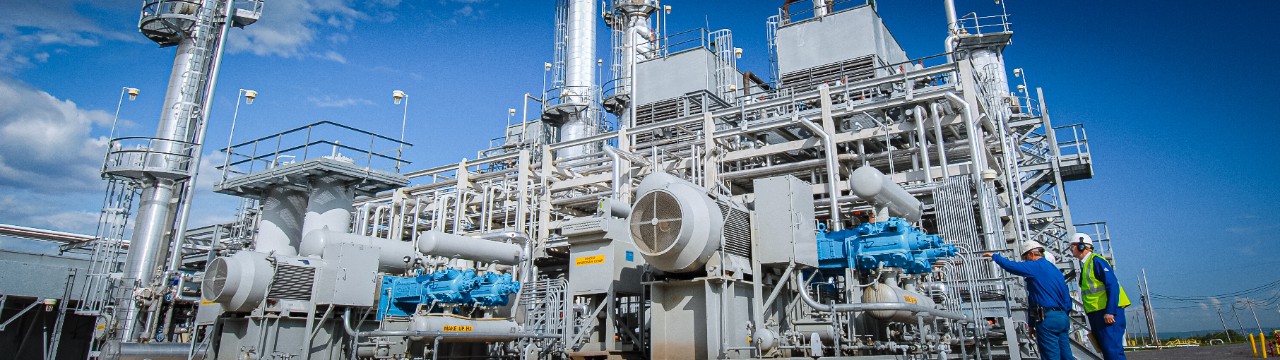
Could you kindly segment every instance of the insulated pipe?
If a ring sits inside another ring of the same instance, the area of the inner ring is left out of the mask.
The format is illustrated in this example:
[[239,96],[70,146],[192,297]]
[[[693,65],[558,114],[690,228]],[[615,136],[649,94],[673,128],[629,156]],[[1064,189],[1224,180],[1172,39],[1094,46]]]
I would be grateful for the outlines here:
[[828,190],[830,202],[830,211],[832,226],[832,231],[838,231],[842,229],[842,223],[840,218],[839,205],[839,190],[837,150],[831,135],[825,132],[823,128],[806,119],[796,117],[796,122],[802,125],[821,138],[825,149],[828,184]]
[[[954,0],[944,0],[944,8],[946,13],[947,19],[947,26],[949,35],[953,35],[958,34],[957,30],[958,26],[957,14],[955,10],[955,5]],[[948,40],[948,45],[950,42]]]
[[411,256],[416,253],[411,242],[380,238],[320,229],[309,233],[303,238],[299,255],[317,257],[321,255],[327,244],[334,243],[346,243],[377,247],[380,248],[379,255],[379,270],[387,272],[404,271],[408,265],[404,260],[405,256]]
[[417,244],[417,250],[425,255],[492,263],[504,265],[518,265],[521,257],[522,250],[519,245],[457,235],[432,230],[421,233]]
[[261,225],[254,241],[254,250],[263,253],[274,253],[278,255],[293,256],[298,255],[298,247],[302,237],[303,213],[307,203],[306,195],[300,191],[289,189],[285,187],[274,187],[269,190],[262,207]]
[[973,166],[972,171],[976,177],[981,171],[980,167],[985,168],[985,161],[980,150],[979,150],[982,139],[977,133],[981,131],[974,121],[971,107],[964,99],[952,92],[947,92],[942,95],[955,106],[961,108],[961,114],[965,121],[966,130],[968,134],[971,159]]
[[949,176],[948,162],[946,156],[945,143],[941,127],[941,108],[939,104],[935,103],[931,105],[931,115],[933,122],[933,130],[936,142],[937,142],[937,152],[944,181]]
[[916,122],[917,134],[920,143],[918,147],[919,156],[923,159],[924,170],[926,179],[926,182],[932,182],[933,180],[931,168],[932,167],[928,152],[927,141],[925,133],[925,125],[924,112],[925,110],[923,106],[916,106],[913,111],[913,115]]
[[614,199],[619,196],[619,192],[621,180],[621,157],[613,147],[606,145],[603,150],[609,155],[612,160],[612,177],[611,188]]
[[873,311],[908,311],[916,313],[925,313],[931,316],[945,318],[955,320],[966,320],[966,316],[933,308],[907,303],[865,303],[824,305],[814,300],[808,293],[808,286],[801,285],[798,291],[804,303],[815,310],[821,312],[850,312]]
[[204,360],[207,354],[202,351],[191,352],[191,344],[185,343],[122,343],[113,341],[105,343],[102,352],[104,358],[112,358],[122,360],[195,360]]

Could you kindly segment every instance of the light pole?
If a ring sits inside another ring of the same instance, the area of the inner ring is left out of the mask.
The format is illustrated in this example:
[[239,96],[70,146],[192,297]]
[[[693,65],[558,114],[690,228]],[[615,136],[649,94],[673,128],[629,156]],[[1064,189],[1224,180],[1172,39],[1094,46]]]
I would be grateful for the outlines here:
[[252,104],[253,100],[257,97],[257,92],[254,90],[239,89],[235,109],[233,113],[233,118],[230,129],[227,146],[225,150],[226,153],[224,161],[223,172],[223,181],[226,180],[227,169],[232,155],[232,141],[234,134],[235,127],[238,117],[238,112],[242,97],[245,101],[243,102],[247,105]]
[[544,67],[543,82],[541,92],[542,90],[542,98],[545,99],[547,98],[547,79],[549,71],[552,69],[552,64],[549,62],[544,62]]
[[509,143],[509,139],[511,124],[511,120],[512,116],[516,113],[516,109],[512,108],[508,108],[508,114],[506,123],[506,127],[504,130],[504,143]]
[[399,105],[403,99],[404,107],[402,118],[402,124],[400,136],[400,143],[398,144],[395,168],[396,172],[399,173],[401,164],[401,159],[404,145],[405,127],[407,122],[408,96],[406,93],[400,90],[393,90],[393,100],[394,104]]
[[139,88],[126,87],[122,87],[117,106],[108,138],[108,142],[114,139],[114,131],[117,125],[118,118],[122,105],[125,94],[128,94],[130,101],[134,101],[140,92]]

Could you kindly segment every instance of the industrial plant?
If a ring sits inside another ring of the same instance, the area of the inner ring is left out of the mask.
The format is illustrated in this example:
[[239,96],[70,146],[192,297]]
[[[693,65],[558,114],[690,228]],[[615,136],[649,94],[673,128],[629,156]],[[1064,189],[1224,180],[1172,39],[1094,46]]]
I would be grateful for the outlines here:
[[[449,164],[424,164],[404,158],[404,134],[378,134],[355,125],[326,120],[264,136],[236,134],[226,146],[204,136],[228,34],[268,17],[261,0],[143,0],[138,26],[143,36],[177,52],[154,137],[111,138],[100,172],[107,185],[96,235],[85,237],[49,232],[29,236],[61,241],[61,250],[88,258],[5,259],[36,264],[41,289],[0,288],[0,301],[31,302],[25,312],[58,311],[58,321],[42,351],[17,351],[50,359],[816,359],[1040,359],[1028,322],[1028,293],[1022,280],[999,269],[984,253],[1022,254],[1025,241],[1040,242],[1064,274],[1078,273],[1067,246],[1073,233],[1089,233],[1103,256],[1112,257],[1105,223],[1075,223],[1063,184],[1093,178],[1092,160],[1083,125],[1052,122],[1045,95],[1002,57],[1015,34],[1005,13],[964,15],[950,0],[939,1],[948,30],[937,37],[946,53],[927,56],[906,53],[870,1],[795,0],[743,4],[776,8],[776,15],[758,20],[767,29],[768,69],[739,68],[742,53],[730,29],[666,29],[669,6],[657,0],[560,0],[546,3],[545,16],[555,18],[553,56],[542,93],[525,97],[530,120],[484,130],[500,139],[471,159]],[[242,199],[233,222],[199,227],[188,225],[196,178],[215,181],[214,191]],[[1072,318],[1071,345],[1077,359],[1102,359],[1087,338],[1088,324],[1081,312]],[[198,171],[202,154],[226,154],[217,171]],[[78,322],[93,323],[91,334],[66,338],[61,327]],[[607,38],[612,53],[597,55],[596,44]]]

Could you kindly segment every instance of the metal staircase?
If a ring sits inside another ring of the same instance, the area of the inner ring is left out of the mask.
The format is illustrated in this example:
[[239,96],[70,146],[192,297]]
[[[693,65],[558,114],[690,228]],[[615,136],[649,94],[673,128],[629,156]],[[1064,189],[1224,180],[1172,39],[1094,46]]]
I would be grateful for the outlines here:
[[[1036,98],[1024,97],[1025,103],[1011,104],[1008,139],[1013,145],[1013,168],[1018,169],[1012,185],[1016,190],[1016,210],[1024,213],[1026,238],[1038,241],[1060,256],[1058,266],[1068,272],[1074,272],[1074,260],[1070,257],[1069,242],[1076,230],[1071,221],[1071,215],[1063,187],[1065,181],[1087,179],[1092,177],[1092,163],[1082,125],[1073,125],[1057,128],[1052,126],[1043,101],[1043,94],[1038,94]],[[1073,329],[1071,338],[1073,353],[1077,359],[1102,359],[1082,330],[1089,328],[1078,296],[1073,296],[1074,315],[1070,317]],[[1066,141],[1059,141],[1058,131],[1070,131],[1071,137]],[[1078,294],[1078,288],[1073,281],[1068,281],[1070,287]]]

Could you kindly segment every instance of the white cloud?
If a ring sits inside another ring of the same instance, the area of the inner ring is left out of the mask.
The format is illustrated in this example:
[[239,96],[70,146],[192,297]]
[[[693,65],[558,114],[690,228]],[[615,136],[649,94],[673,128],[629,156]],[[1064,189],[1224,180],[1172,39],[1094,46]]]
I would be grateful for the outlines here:
[[117,41],[141,43],[147,40],[133,32],[125,32],[105,29],[95,21],[80,14],[79,9],[89,7],[103,8],[117,7],[112,10],[122,10],[116,2],[95,2],[84,0],[47,0],[43,1],[0,1],[0,32],[0,71],[12,73],[28,68],[38,63],[47,62],[51,54],[62,54],[65,47],[96,47],[105,41]]
[[228,42],[228,51],[232,53],[246,52],[261,56],[275,56],[287,58],[302,58],[319,52],[321,58],[337,61],[342,56],[334,50],[319,51],[310,48],[319,39],[326,39],[332,44],[346,43],[348,37],[341,32],[351,31],[358,22],[371,20],[370,12],[381,13],[388,9],[399,5],[399,1],[391,1],[359,2],[363,10],[358,10],[351,0],[274,0],[266,2],[261,20],[241,31],[233,31]]
[[324,59],[332,61],[343,64],[348,63],[345,57],[335,51],[330,50],[318,56]]
[[358,98],[338,98],[327,95],[323,97],[308,97],[308,101],[318,107],[336,107],[338,108],[355,106],[360,105],[373,105],[374,103],[368,99]]
[[26,193],[21,196],[7,195],[0,197],[0,218],[6,223],[24,226],[91,235],[95,232],[98,219],[98,212],[86,209],[71,209],[60,203],[68,199],[57,195],[47,195]]
[[0,185],[46,192],[88,191],[97,189],[102,185],[98,175],[107,139],[90,137],[90,131],[95,127],[110,127],[112,115],[103,111],[81,109],[71,101],[58,99],[47,93],[15,81],[0,78]]

